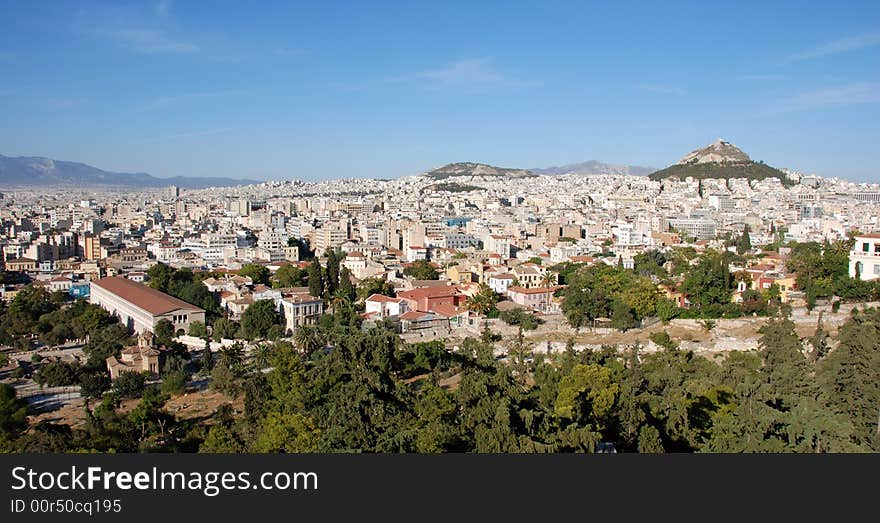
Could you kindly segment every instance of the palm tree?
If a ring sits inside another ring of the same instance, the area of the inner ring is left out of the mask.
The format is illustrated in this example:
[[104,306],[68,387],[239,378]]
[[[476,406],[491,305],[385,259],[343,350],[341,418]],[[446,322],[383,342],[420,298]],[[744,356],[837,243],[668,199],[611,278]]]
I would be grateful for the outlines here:
[[479,290],[472,296],[467,299],[466,306],[470,311],[485,315],[491,311],[497,301],[497,296],[493,290],[486,284],[480,284]]
[[294,341],[296,345],[301,351],[307,355],[311,354],[322,347],[322,341],[319,334],[314,327],[307,325],[301,325],[296,331],[294,335]]
[[261,343],[252,351],[252,360],[251,362],[253,367],[258,370],[269,367],[269,361],[272,350],[272,346],[265,343]]

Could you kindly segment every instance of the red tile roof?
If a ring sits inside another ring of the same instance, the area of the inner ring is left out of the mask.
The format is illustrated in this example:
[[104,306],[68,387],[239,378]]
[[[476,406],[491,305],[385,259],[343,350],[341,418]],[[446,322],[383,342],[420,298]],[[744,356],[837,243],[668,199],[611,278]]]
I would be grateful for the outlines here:
[[399,316],[400,319],[405,320],[412,321],[416,321],[430,318],[431,314],[423,312],[415,311],[409,311]]
[[146,285],[122,277],[106,277],[90,282],[140,308],[154,315],[164,314],[179,309],[204,312],[202,309],[174,297],[151,288]]
[[403,301],[403,299],[390,297],[380,294],[371,294],[365,301],[385,303],[399,303]]
[[445,286],[436,286],[419,288],[398,293],[399,297],[414,300],[419,300],[425,298],[433,298],[460,295],[459,291],[455,287],[443,285]]

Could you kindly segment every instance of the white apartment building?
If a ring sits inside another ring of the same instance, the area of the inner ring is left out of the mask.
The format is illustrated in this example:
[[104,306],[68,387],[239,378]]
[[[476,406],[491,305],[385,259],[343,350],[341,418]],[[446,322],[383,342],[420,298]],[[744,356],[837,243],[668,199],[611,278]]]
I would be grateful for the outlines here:
[[285,247],[287,247],[288,237],[284,230],[270,229],[261,231],[258,238],[258,246],[261,248],[271,252],[282,252]]
[[411,262],[418,261],[422,261],[427,260],[428,250],[426,247],[422,246],[411,245],[406,248],[406,255],[407,261]]
[[393,298],[378,294],[373,294],[365,300],[365,312],[368,314],[378,314],[381,318],[396,317],[409,311],[409,304],[404,298]]
[[362,242],[368,245],[375,246],[381,245],[380,238],[380,229],[376,226],[365,224],[361,224],[359,229]]
[[694,237],[699,240],[712,239],[716,237],[716,225],[714,220],[703,218],[678,218],[668,220],[668,224],[669,228],[686,234]]
[[478,244],[479,240],[471,234],[454,232],[445,234],[445,245],[442,247],[459,250],[461,249],[465,249]]
[[326,222],[318,229],[314,230],[314,246],[317,252],[321,255],[328,249],[336,248],[340,246],[348,240],[348,224],[343,220],[338,222]]
[[736,206],[735,202],[729,194],[719,193],[709,194],[708,201],[710,206],[721,212],[727,212],[735,210]]
[[507,272],[492,274],[488,279],[488,286],[495,292],[502,295],[506,295],[508,289],[515,279],[515,276]]
[[490,252],[499,254],[503,259],[507,259],[511,258],[511,252],[510,237],[490,234],[486,236],[484,248]]
[[323,313],[323,299],[312,296],[306,292],[302,292],[287,296],[281,300],[281,306],[284,316],[286,330],[290,332],[293,336],[301,325],[307,325],[317,323]]
[[856,236],[853,248],[850,252],[849,259],[849,275],[853,278],[858,278],[865,281],[880,278],[880,233]]

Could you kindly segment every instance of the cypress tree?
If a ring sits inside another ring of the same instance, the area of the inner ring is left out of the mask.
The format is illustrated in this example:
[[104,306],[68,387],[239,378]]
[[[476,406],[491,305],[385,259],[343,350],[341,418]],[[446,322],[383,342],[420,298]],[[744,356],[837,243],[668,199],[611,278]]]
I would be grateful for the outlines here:
[[323,296],[324,288],[324,283],[321,265],[316,257],[309,266],[308,271],[308,280],[309,294],[316,297],[319,297]]

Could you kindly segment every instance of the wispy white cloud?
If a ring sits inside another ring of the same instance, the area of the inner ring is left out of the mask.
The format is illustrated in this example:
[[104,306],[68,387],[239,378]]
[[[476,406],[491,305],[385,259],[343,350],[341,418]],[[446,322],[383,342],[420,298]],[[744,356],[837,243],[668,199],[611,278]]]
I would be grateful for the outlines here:
[[793,62],[829,56],[851,51],[872,47],[880,45],[880,32],[875,32],[849,36],[838,39],[810,49],[792,55],[788,57],[788,61]]
[[785,100],[784,106],[793,109],[809,109],[827,106],[837,106],[880,102],[880,82],[858,82],[845,85],[826,88],[804,92]]
[[683,88],[676,86],[672,86],[652,84],[642,84],[637,86],[637,88],[644,91],[651,92],[659,94],[672,95],[681,95],[685,94],[685,90]]
[[528,82],[509,77],[496,69],[491,58],[471,58],[450,63],[438,69],[426,70],[404,75],[392,79],[390,81],[420,83],[430,88],[455,88],[480,89],[508,86],[526,86],[535,85],[539,82]]
[[469,84],[482,83],[496,83],[503,80],[503,76],[495,70],[491,63],[491,59],[483,58],[479,59],[467,59],[452,63],[442,68],[414,73],[411,77],[429,80],[440,84],[447,85],[464,83]]
[[148,54],[171,53],[194,53],[199,51],[199,47],[191,43],[181,41],[170,38],[161,31],[149,29],[123,29],[109,32],[105,35],[112,39],[122,46],[141,53]]

